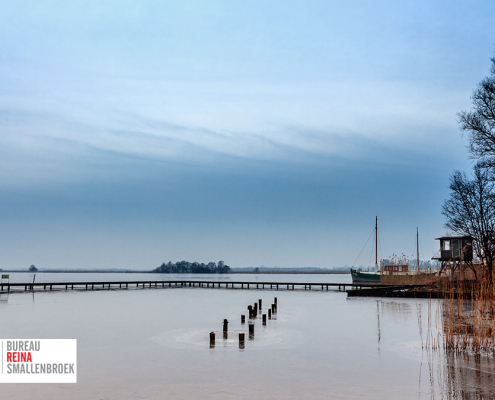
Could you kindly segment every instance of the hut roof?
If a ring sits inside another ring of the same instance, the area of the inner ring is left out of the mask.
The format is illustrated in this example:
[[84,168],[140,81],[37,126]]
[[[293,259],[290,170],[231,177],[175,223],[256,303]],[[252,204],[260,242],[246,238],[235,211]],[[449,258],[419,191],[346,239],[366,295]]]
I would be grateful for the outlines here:
[[434,239],[437,240],[441,240],[458,239],[471,239],[472,241],[472,237],[468,235],[464,236],[445,236]]

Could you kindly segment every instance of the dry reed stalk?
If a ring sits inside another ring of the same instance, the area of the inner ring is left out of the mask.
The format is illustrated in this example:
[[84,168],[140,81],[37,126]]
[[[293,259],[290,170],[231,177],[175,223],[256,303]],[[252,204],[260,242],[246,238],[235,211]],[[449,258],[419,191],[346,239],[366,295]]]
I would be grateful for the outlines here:
[[[441,316],[443,340],[443,348],[456,354],[464,353],[485,354],[495,354],[495,293],[493,283],[484,275],[480,280],[467,280],[460,277],[443,278],[435,287],[443,299],[441,303]],[[428,331],[426,343],[426,349],[435,347],[431,339],[432,335],[430,322],[431,318],[428,314]],[[440,340],[440,330],[437,330],[437,344]],[[431,307],[427,311],[431,314]]]
[[410,285],[433,285],[437,282],[441,280],[441,278],[439,278],[433,274],[423,273],[411,275],[381,275],[381,283],[384,284]]

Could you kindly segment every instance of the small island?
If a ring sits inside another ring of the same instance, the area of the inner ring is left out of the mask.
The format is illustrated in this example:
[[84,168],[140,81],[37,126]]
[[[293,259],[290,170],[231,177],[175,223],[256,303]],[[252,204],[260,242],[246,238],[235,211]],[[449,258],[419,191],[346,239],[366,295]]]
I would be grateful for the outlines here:
[[164,262],[163,264],[150,272],[157,273],[210,273],[212,274],[217,273],[221,274],[230,272],[231,268],[222,261],[219,261],[218,264],[214,262],[210,262],[207,264],[195,262],[191,263],[186,261],[182,261],[174,263],[173,264],[170,260],[166,265]]

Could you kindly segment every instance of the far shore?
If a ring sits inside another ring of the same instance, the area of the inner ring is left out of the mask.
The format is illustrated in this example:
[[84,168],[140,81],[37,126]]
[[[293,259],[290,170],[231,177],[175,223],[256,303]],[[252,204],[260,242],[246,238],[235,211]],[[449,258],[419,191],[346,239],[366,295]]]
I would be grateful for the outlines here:
[[[37,271],[17,270],[0,270],[0,274],[9,273],[29,273],[33,274],[40,273],[153,273],[152,271],[134,270],[41,270]],[[270,270],[266,271],[231,271],[226,274],[349,274],[351,271],[340,271],[324,270],[302,271],[285,271]],[[225,275],[223,274],[204,274],[207,275]]]
[[283,271],[272,270],[268,271],[230,271],[229,274],[350,274],[350,270],[346,271],[346,270],[342,271],[340,270],[336,271],[328,270],[324,270],[302,271]]

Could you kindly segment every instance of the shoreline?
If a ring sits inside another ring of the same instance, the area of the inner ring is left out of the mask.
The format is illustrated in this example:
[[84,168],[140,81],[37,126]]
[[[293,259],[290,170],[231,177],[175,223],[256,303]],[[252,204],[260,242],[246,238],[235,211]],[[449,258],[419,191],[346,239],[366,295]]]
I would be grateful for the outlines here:
[[334,271],[328,270],[320,271],[316,270],[310,271],[275,271],[271,270],[273,271],[257,271],[259,272],[251,271],[232,271],[228,273],[231,274],[350,274],[350,270],[348,271]]
[[[141,270],[124,270],[120,271],[110,270],[41,270],[37,271],[15,270],[0,270],[0,274],[9,273],[29,273],[33,274],[38,273],[138,273],[161,274],[175,274],[173,273],[155,273],[151,271]],[[320,271],[316,270],[312,271],[273,271],[231,271],[225,274],[205,274],[197,273],[199,274],[189,273],[195,275],[218,275],[241,274],[350,274],[350,271]]]

